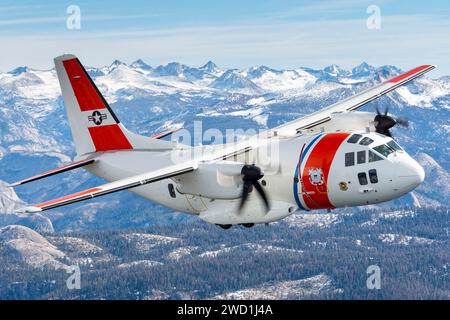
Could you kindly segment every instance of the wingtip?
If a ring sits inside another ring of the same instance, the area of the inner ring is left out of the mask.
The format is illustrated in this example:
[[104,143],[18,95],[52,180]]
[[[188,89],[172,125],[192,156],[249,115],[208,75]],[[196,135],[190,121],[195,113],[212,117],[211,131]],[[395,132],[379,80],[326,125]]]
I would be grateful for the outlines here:
[[21,184],[18,182],[13,182],[15,183],[7,184],[6,183],[6,187],[11,188],[13,188]]
[[20,208],[16,210],[16,213],[34,213],[44,211],[41,208],[33,206],[30,206],[26,207]]

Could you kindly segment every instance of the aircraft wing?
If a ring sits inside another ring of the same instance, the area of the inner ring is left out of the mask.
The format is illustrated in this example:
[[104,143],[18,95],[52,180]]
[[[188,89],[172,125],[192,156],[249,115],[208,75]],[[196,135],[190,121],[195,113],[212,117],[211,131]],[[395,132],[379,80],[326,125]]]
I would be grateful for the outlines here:
[[96,161],[94,158],[89,158],[87,159],[78,161],[70,163],[61,167],[56,168],[31,177],[13,183],[8,185],[8,187],[13,187],[24,184],[41,179],[57,174],[72,170],[78,168],[86,166]]
[[126,178],[112,182],[96,187],[85,190],[66,196],[44,202],[17,210],[21,213],[32,212],[38,212],[62,206],[81,201],[120,191],[148,184],[154,182],[169,178],[195,170],[196,166],[192,164],[187,165],[185,164],[171,166],[150,172]]
[[271,130],[273,130],[282,135],[293,135],[301,130],[310,129],[326,122],[329,121],[332,113],[353,111],[391,91],[408,82],[430,71],[436,67],[432,65],[422,65],[407,72],[395,77],[346,99],[299,119],[287,123]]

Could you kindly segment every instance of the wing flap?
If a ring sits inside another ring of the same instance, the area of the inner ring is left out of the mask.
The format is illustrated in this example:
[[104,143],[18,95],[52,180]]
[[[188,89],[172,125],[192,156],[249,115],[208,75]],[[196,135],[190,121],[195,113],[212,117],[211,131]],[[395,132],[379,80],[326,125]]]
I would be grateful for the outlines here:
[[88,189],[76,193],[26,207],[18,210],[18,212],[38,212],[51,209],[62,206],[112,193],[144,185],[169,178],[192,171],[197,168],[193,165],[176,165],[154,171],[111,182],[98,187]]

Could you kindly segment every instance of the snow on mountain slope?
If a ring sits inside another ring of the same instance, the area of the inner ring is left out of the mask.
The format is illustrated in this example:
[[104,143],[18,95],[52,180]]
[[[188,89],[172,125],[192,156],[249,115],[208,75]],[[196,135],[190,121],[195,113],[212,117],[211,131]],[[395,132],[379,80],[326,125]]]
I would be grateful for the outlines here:
[[236,69],[232,69],[225,72],[218,78],[212,82],[210,86],[217,89],[222,89],[227,91],[244,93],[245,94],[257,94],[262,93],[262,90],[254,83],[250,80],[245,77],[240,71]]
[[235,250],[247,250],[253,252],[263,253],[272,252],[278,252],[289,253],[299,255],[297,254],[302,254],[302,251],[293,249],[280,247],[278,246],[267,245],[259,244],[248,243],[230,247],[225,247],[215,250],[211,251],[207,251],[200,254],[199,257],[203,257],[214,258],[220,255],[231,253]]
[[449,189],[450,176],[449,172],[442,168],[432,157],[425,153],[419,153],[416,158],[421,165],[425,171],[426,178],[429,183],[423,184],[419,186],[416,193],[427,197],[436,201],[439,201],[447,205],[450,205],[450,187]]
[[124,234],[123,237],[128,243],[132,244],[137,251],[144,253],[156,247],[180,241],[180,239],[171,237],[167,237],[158,235],[151,234],[137,233],[130,233],[128,234]]
[[328,227],[334,224],[339,223],[339,214],[317,214],[310,213],[306,214],[296,214],[292,215],[285,219],[289,226],[299,228],[304,228],[313,226],[322,227]]
[[177,261],[185,257],[189,257],[193,252],[199,249],[197,246],[186,246],[184,247],[180,247],[170,252],[167,256],[169,259]]
[[207,62],[207,63],[199,68],[198,69],[202,71],[206,72],[210,74],[218,77],[219,76],[222,74],[223,74],[224,70],[217,66],[214,62],[210,61]]
[[316,77],[301,69],[281,71],[277,71],[264,66],[251,69],[248,72],[249,78],[260,88],[266,91],[273,92],[292,90],[303,90],[314,83],[317,79]]
[[392,244],[402,245],[419,244],[431,244],[435,241],[434,240],[422,237],[415,237],[404,235],[398,234],[394,234],[388,233],[390,234],[380,234],[378,239],[385,243]]
[[260,286],[221,294],[214,297],[211,299],[238,300],[270,300],[303,299],[312,298],[320,294],[333,293],[343,293],[342,289],[339,289],[334,286],[332,279],[325,274],[320,274],[305,279],[289,281],[271,282]]
[[58,269],[67,266],[62,262],[65,257],[65,254],[38,233],[26,227],[17,225],[11,225],[0,229],[0,247],[12,258],[37,268],[51,268]]
[[17,209],[24,206],[25,203],[18,197],[13,188],[8,187],[6,183],[0,180],[0,213],[13,213]]
[[0,74],[0,86],[3,92],[7,92],[21,98],[37,100],[48,99],[56,99],[60,94],[59,84],[56,80],[56,74],[53,69],[44,71],[31,69],[26,67],[22,67],[14,70],[9,73]]
[[157,261],[147,260],[138,260],[136,261],[135,261],[124,263],[118,265],[117,268],[122,269],[126,269],[136,267],[151,267],[163,265],[163,263]]

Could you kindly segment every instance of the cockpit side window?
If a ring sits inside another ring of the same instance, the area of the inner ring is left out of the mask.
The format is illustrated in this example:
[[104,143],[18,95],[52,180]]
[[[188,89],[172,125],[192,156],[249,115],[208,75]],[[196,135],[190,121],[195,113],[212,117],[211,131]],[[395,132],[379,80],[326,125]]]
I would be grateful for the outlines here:
[[370,149],[369,151],[369,157],[368,155],[369,162],[373,162],[382,160],[384,159],[372,151]]
[[364,146],[368,146],[369,145],[373,142],[375,141],[373,140],[372,139],[368,137],[364,137],[360,142],[359,144]]
[[363,135],[358,134],[354,134],[346,141],[349,143],[357,143],[362,136]]
[[386,144],[393,149],[397,151],[403,151],[403,149],[393,140],[390,141]]
[[394,151],[393,149],[384,144],[374,147],[373,149],[381,154],[386,157]]
[[358,151],[357,154],[357,164],[362,164],[366,162],[366,151],[364,150],[362,151]]
[[345,153],[345,166],[347,167],[349,166],[353,166],[355,163],[355,153],[353,152],[349,152],[351,153]]

